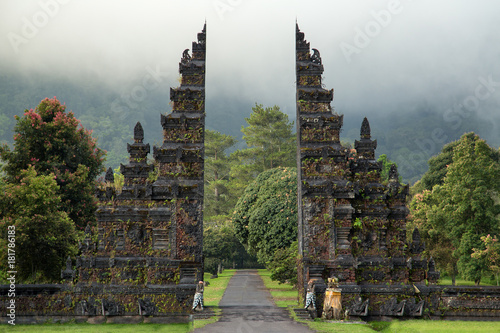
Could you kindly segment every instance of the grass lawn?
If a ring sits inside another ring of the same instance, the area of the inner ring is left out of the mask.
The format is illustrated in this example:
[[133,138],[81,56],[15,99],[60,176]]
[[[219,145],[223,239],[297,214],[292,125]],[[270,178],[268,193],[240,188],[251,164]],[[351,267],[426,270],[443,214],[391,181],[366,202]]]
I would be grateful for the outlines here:
[[160,332],[177,333],[185,333],[190,331],[192,324],[108,324],[104,324],[96,325],[84,323],[82,324],[53,324],[31,325],[17,325],[13,326],[9,325],[0,325],[0,332],[28,332],[39,333],[62,332],[91,333],[127,332],[132,333]]
[[298,306],[298,290],[294,289],[292,285],[288,284],[281,284],[276,281],[272,281],[270,277],[271,273],[265,269],[259,269],[258,271],[265,284],[266,288],[268,288],[271,294],[276,305],[280,307],[286,307],[290,306],[293,307]]
[[[5,324],[4,320],[0,326],[0,332],[27,332],[38,333],[61,332],[92,333],[126,332],[135,333],[157,332],[180,333],[185,333],[217,321],[217,316],[209,319],[197,320],[193,323],[179,324],[106,324],[94,325],[85,323],[81,324],[68,323],[66,324],[51,324],[29,325],[17,325],[13,326]],[[205,281],[211,283],[205,288],[204,295],[205,306],[212,306],[217,315],[219,312],[217,306],[223,295],[230,278],[234,275],[235,270],[226,270],[216,279],[210,279],[210,274],[205,274]]]
[[[478,332],[482,333],[491,332],[500,332],[500,321],[494,322],[462,321],[449,321],[413,320],[401,321],[395,320],[391,322],[370,322],[366,324],[332,322],[322,321],[318,319],[314,321],[301,321],[308,325],[310,329],[320,333],[335,332],[373,332],[380,332],[384,333],[403,332],[421,333],[434,332],[450,332],[454,333],[463,332]],[[263,280],[265,285],[270,291],[274,301],[277,306],[293,308],[300,306],[297,302],[298,298],[298,291],[288,284],[280,284],[276,281],[270,280],[270,272],[262,268],[259,273]],[[471,282],[457,279],[457,283],[463,283],[463,285],[471,285]],[[451,279],[446,283],[446,278],[442,284],[451,284]],[[298,321],[293,312],[294,311],[290,311],[292,316]]]
[[[455,281],[457,286],[465,285],[470,286],[476,285],[473,281],[469,281],[465,280],[460,277],[457,277]],[[441,278],[440,278],[438,282],[439,285],[452,285],[452,281],[450,277],[449,276],[445,276]],[[496,281],[483,278],[480,283],[480,286],[496,286]]]
[[[447,332],[457,333],[460,332],[472,332],[476,333],[481,332],[500,332],[500,322],[456,321],[445,321],[417,320],[399,321],[395,320],[395,321],[384,323],[377,323],[379,324],[378,328],[383,328],[379,331],[384,333],[395,332]],[[378,327],[375,322],[373,326]]]

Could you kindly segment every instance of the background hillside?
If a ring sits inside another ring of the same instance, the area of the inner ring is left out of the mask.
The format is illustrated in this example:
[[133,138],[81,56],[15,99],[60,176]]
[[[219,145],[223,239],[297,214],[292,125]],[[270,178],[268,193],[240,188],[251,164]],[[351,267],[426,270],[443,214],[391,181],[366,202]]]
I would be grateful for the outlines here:
[[[139,103],[128,103],[122,99],[123,92],[129,91],[140,81],[140,77],[122,85],[112,85],[89,75],[77,79],[58,76],[50,76],[34,73],[22,75],[14,74],[4,70],[0,76],[0,141],[12,145],[12,132],[14,124],[14,115],[22,115],[25,109],[34,108],[43,98],[55,96],[80,118],[86,128],[92,129],[100,147],[108,151],[106,165],[116,168],[127,160],[126,144],[131,142],[133,125],[138,121],[142,122],[145,131],[146,141],[152,144],[160,145],[162,140],[162,131],[160,123],[160,113],[170,113],[169,96],[169,87],[178,85],[176,79],[166,80],[155,89],[148,92],[147,97]],[[343,140],[353,143],[358,138],[361,121],[365,115],[369,118],[372,130],[372,137],[378,141],[377,153],[386,155],[398,164],[404,181],[414,183],[427,169],[427,161],[430,156],[437,154],[445,143],[456,140],[465,132],[473,131],[485,139],[493,147],[500,146],[500,138],[496,124],[500,123],[500,113],[496,118],[484,119],[475,112],[463,113],[464,117],[458,112],[453,113],[455,117],[450,121],[443,120],[443,111],[439,106],[431,104],[423,100],[410,105],[395,105],[393,110],[363,112],[357,109],[336,110],[344,115]],[[207,85],[206,128],[237,137],[240,143],[235,148],[242,148],[244,144],[241,139],[241,126],[246,124],[244,118],[249,116],[251,109],[259,100],[242,99],[235,96],[219,96],[210,93],[211,87]],[[279,106],[289,112],[291,120],[295,120],[293,111],[294,102],[293,97],[284,105]]]

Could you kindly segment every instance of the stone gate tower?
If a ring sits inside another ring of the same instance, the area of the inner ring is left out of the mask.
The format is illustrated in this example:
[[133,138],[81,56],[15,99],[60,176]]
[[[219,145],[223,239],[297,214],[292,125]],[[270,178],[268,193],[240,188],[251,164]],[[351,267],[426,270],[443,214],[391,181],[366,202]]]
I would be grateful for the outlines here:
[[[354,149],[347,149],[341,145],[339,136],[344,118],[332,110],[330,103],[333,99],[333,90],[322,89],[322,74],[324,70],[319,50],[311,49],[297,25],[296,30],[297,133],[298,137],[297,166],[298,170],[298,235],[301,264],[299,268],[299,284],[302,297],[308,281],[313,281],[319,302],[326,287],[324,280],[336,276],[343,287],[343,303],[346,308],[357,306],[353,300],[365,294],[373,301],[379,296],[380,286],[395,285],[401,287],[401,283],[424,283],[426,278],[432,283],[436,281],[438,276],[426,259],[422,258],[423,245],[416,229],[411,245],[406,243],[406,218],[408,213],[405,203],[409,185],[404,186],[399,183],[397,169],[392,167],[389,182],[382,183],[380,175],[382,165],[375,160],[376,140],[371,139],[370,125],[366,117],[361,123],[360,140],[356,140]],[[389,288],[384,297],[397,295],[400,291]],[[376,305],[371,314],[382,314],[385,310]]]
[[153,164],[148,163],[147,157],[151,145],[143,143],[144,133],[141,123],[137,123],[134,129],[134,142],[126,147],[130,156],[128,165],[121,165],[120,169],[124,177],[124,185],[120,193],[115,190],[112,169],[106,175],[106,187],[96,191],[100,203],[97,213],[97,229],[87,228],[85,242],[81,245],[82,255],[77,260],[78,282],[75,294],[76,312],[82,315],[148,315],[187,318],[193,300],[196,282],[203,279],[202,239],[203,235],[203,196],[204,156],[206,25],[198,36],[198,40],[192,44],[192,55],[187,48],[183,53],[178,68],[182,78],[180,87],[170,89],[172,113],[160,116],[163,129],[163,144],[159,147],[153,146]]

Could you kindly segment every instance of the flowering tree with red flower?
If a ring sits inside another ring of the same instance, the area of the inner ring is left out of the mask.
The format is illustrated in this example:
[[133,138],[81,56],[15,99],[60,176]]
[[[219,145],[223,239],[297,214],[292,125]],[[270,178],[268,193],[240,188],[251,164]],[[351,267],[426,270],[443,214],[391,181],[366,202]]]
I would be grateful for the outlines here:
[[22,171],[27,169],[31,164],[39,175],[47,175],[52,174],[59,188],[58,194],[61,198],[61,208],[75,224],[78,230],[84,229],[87,223],[95,221],[95,208],[94,187],[96,177],[104,170],[103,163],[105,152],[97,147],[97,143],[88,130],[84,129],[79,120],[74,116],[73,112],[66,112],[66,106],[62,104],[55,97],[52,99],[46,98],[34,109],[26,110],[22,117],[16,116],[16,120],[13,151],[6,145],[0,146],[0,158],[5,163],[4,168],[6,183],[20,183]]

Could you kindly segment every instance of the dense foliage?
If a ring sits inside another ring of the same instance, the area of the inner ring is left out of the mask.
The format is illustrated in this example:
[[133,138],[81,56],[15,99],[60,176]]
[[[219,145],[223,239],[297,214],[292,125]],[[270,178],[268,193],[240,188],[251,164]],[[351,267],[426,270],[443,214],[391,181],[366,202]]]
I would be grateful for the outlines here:
[[[383,181],[388,181],[389,179],[389,172],[392,165],[397,165],[396,163],[387,158],[387,155],[383,154],[381,154],[377,160],[377,162],[382,162],[382,169],[380,174],[382,182]],[[400,175],[399,178],[400,183],[402,182],[402,178]]]
[[249,118],[244,118],[248,124],[247,128],[242,126],[243,138],[250,148],[245,151],[247,155],[254,159],[253,167],[258,172],[278,167],[296,166],[296,136],[292,131],[294,123],[290,123],[287,115],[280,111],[279,106],[268,107],[264,108],[260,103],[253,107]]
[[278,282],[283,283],[289,283],[296,287],[298,280],[298,274],[297,270],[299,257],[298,256],[298,241],[294,241],[290,246],[285,248],[277,249],[273,255],[272,260],[267,264],[267,268],[271,271],[271,279]]
[[[446,172],[441,185],[437,182],[430,190],[425,190],[421,193],[415,195],[410,206],[412,215],[412,224],[422,230],[428,251],[436,260],[439,266],[453,275],[458,271],[464,278],[472,280],[479,284],[482,276],[489,269],[486,261],[471,257],[475,249],[483,250],[485,245],[480,238],[489,234],[496,235],[500,234],[500,206],[499,202],[500,184],[500,152],[490,147],[486,143],[473,133],[467,133],[452,147],[452,162],[446,166]],[[449,145],[443,153],[448,154]]]
[[209,218],[213,216],[228,215],[235,205],[237,198],[231,192],[231,180],[230,176],[231,166],[231,161],[225,152],[237,142],[234,137],[209,130],[205,130],[205,175],[204,180],[205,184],[204,213],[204,218]]
[[38,174],[46,175],[53,174],[59,188],[58,194],[62,201],[62,208],[81,231],[90,222],[95,221],[94,186],[95,179],[103,170],[104,151],[98,148],[90,131],[84,129],[79,120],[75,118],[73,112],[66,112],[66,106],[61,104],[56,98],[50,99],[46,98],[34,109],[26,110],[22,117],[16,116],[14,143],[13,151],[6,145],[0,146],[0,157],[5,163],[3,168],[7,182],[14,183],[19,183],[21,173],[30,166],[34,167]]
[[[35,282],[57,281],[60,277],[60,272],[66,257],[76,255],[77,233],[72,221],[64,210],[60,195],[60,189],[55,180],[56,176],[52,173],[46,175],[38,174],[34,167],[30,166],[27,170],[19,171],[19,182],[2,185],[4,191],[0,196],[0,261],[1,273],[16,269],[18,281]],[[9,230],[15,232],[15,269],[8,269],[7,264],[8,251],[7,238]]]
[[215,274],[219,265],[233,268],[238,267],[240,268],[245,266],[245,262],[249,260],[246,250],[236,237],[234,229],[229,223],[208,226],[204,231],[203,251],[205,259],[205,271]]
[[495,275],[497,286],[500,286],[500,243],[497,237],[493,237],[489,234],[486,236],[481,236],[481,240],[484,244],[485,249],[483,250],[475,248],[473,250],[472,258],[479,260],[484,260],[490,271]]
[[236,233],[240,241],[246,246],[250,253],[256,254],[259,262],[264,264],[271,260],[275,250],[288,247],[297,237],[297,173],[296,168],[276,168],[261,173],[252,184],[248,186],[236,205],[233,217]]

